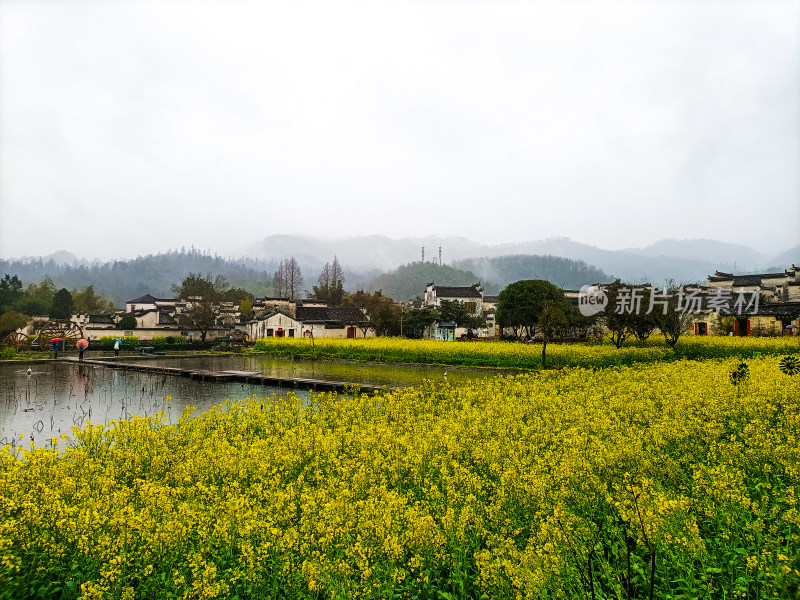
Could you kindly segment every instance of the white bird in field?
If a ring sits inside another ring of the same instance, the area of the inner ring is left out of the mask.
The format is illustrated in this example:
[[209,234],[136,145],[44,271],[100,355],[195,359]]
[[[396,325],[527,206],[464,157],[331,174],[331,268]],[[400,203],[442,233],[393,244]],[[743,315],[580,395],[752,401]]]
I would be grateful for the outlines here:
[[30,367],[28,367],[26,372],[29,377],[32,373],[32,371]]

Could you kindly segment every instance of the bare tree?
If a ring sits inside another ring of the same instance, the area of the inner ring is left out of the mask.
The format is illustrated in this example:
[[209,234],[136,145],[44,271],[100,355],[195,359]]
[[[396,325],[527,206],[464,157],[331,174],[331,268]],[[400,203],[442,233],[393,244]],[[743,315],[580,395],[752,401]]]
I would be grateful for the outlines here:
[[286,292],[290,299],[295,299],[295,294],[299,293],[303,285],[303,277],[299,265],[293,256],[285,263],[285,275],[284,279],[286,286]]
[[552,338],[554,332],[557,328],[567,324],[567,319],[562,308],[557,305],[546,303],[537,321],[537,325],[543,334],[542,355],[542,369],[544,370],[546,366],[546,348],[547,344]]
[[284,260],[281,260],[277,269],[274,274],[272,284],[274,293],[276,297],[282,297],[286,289],[285,266]]
[[609,301],[602,315],[603,321],[616,348],[619,349],[627,338],[633,335],[633,327],[636,320],[635,312],[641,311],[641,304],[635,304],[635,287],[617,280],[603,288]]
[[312,294],[315,299],[324,301],[332,305],[337,306],[341,304],[344,297],[344,290],[343,286],[344,278],[343,270],[335,255],[333,263],[326,263],[322,269],[318,279],[319,286],[313,286],[313,290]]
[[687,297],[699,294],[699,288],[688,288],[684,285],[679,285],[670,279],[666,283],[662,296],[667,299],[661,310],[653,311],[653,320],[663,335],[667,344],[674,350],[680,336],[684,334],[696,319],[696,310],[692,303],[687,301]]

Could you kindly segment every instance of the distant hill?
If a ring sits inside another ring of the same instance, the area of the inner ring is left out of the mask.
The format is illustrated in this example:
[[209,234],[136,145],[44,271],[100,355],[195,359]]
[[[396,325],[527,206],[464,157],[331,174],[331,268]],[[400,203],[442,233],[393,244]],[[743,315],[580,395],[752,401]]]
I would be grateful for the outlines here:
[[344,266],[354,272],[373,269],[390,270],[399,265],[421,260],[424,245],[426,262],[436,260],[441,245],[443,263],[456,266],[460,261],[477,258],[493,258],[515,255],[532,255],[560,257],[584,262],[613,277],[636,283],[661,283],[668,278],[683,282],[702,281],[716,271],[757,272],[776,262],[746,246],[705,239],[683,240],[661,240],[642,248],[630,248],[622,250],[608,250],[575,241],[568,238],[551,238],[526,242],[486,245],[461,237],[427,237],[395,239],[377,235],[369,235],[328,240],[286,235],[274,235],[241,249],[244,255],[279,259],[290,255],[303,256],[306,261],[316,260],[319,265],[331,260],[335,254]]
[[[800,263],[800,245],[775,256],[766,258],[750,247],[704,239],[658,241],[646,247],[612,251],[563,238],[494,245],[486,245],[464,238],[406,238],[398,240],[376,235],[329,240],[287,235],[273,235],[243,249],[243,259],[224,258],[192,249],[140,256],[130,260],[88,263],[65,250],[40,258],[0,259],[0,274],[16,274],[26,283],[38,283],[46,276],[50,276],[58,288],[80,289],[92,283],[96,293],[112,298],[117,305],[146,293],[170,297],[172,285],[179,283],[189,272],[223,274],[233,286],[242,287],[259,296],[272,294],[271,280],[280,260],[294,256],[300,265],[307,290],[315,285],[322,265],[337,256],[345,271],[345,290],[383,288],[386,294],[402,300],[421,294],[427,282],[433,280],[442,285],[470,285],[480,279],[489,293],[519,279],[544,278],[563,287],[574,288],[586,283],[619,278],[629,282],[659,285],[668,278],[681,282],[703,281],[717,270],[737,273],[778,271]],[[437,265],[441,245],[443,266]],[[423,245],[426,261],[421,261]]]
[[565,289],[579,289],[582,285],[611,281],[611,277],[603,271],[581,261],[552,256],[528,255],[512,255],[492,258],[477,258],[455,261],[454,266],[458,268],[476,273],[484,280],[490,280],[503,287],[512,282],[527,279],[544,279]]
[[793,263],[796,266],[800,267],[800,244],[772,258],[769,262],[769,264],[778,267],[779,270],[790,268]]
[[700,259],[705,262],[709,262],[722,265],[727,264],[736,264],[738,270],[755,271],[765,264],[765,256],[751,248],[743,245],[720,242],[708,239],[694,239],[686,240],[664,239],[640,249],[627,249],[626,252],[649,257],[667,257],[693,261]]
[[[400,267],[388,273],[383,274],[370,281],[365,287],[367,291],[382,290],[383,294],[399,301],[404,301],[423,295],[427,284],[433,281],[438,285],[453,286],[468,286],[481,280],[474,273],[445,265],[441,266],[435,263],[417,261]],[[483,284],[489,294],[494,294],[498,293],[497,286],[484,281]]]
[[272,277],[277,264],[260,263],[250,260],[232,261],[191,250],[144,256],[128,261],[117,261],[74,266],[56,263],[53,259],[46,261],[31,259],[12,261],[0,260],[0,275],[7,273],[17,275],[25,283],[40,283],[47,275],[52,279],[57,288],[80,289],[92,284],[97,294],[112,299],[118,308],[123,308],[126,301],[149,293],[157,297],[173,297],[172,286],[180,283],[189,272],[219,275],[224,275],[233,287],[242,287],[257,295],[265,295],[271,292]]

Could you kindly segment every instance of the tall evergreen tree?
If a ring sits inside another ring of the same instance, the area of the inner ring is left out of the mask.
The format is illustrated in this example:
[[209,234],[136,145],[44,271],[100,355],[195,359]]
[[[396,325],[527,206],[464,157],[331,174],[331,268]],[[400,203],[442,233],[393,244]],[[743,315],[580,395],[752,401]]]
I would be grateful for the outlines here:
[[74,305],[71,293],[66,288],[62,288],[55,293],[52,304],[50,308],[49,315],[51,319],[69,319],[73,312]]

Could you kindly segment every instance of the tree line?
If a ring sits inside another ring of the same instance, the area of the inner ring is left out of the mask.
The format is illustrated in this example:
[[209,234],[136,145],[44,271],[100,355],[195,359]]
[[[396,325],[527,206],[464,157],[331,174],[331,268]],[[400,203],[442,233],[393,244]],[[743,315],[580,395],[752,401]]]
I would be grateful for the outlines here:
[[85,286],[82,290],[62,288],[58,290],[50,277],[46,277],[39,284],[31,283],[25,286],[17,275],[6,274],[0,281],[0,337],[25,326],[31,316],[47,316],[51,319],[68,319],[75,313],[109,314],[115,312],[114,304],[110,299],[102,297],[95,292],[93,285]]
[[612,342],[619,349],[629,337],[644,343],[656,330],[660,332],[669,346],[673,348],[694,320],[693,314],[680,309],[679,285],[669,281],[656,299],[653,295],[659,292],[650,287],[625,283],[618,280],[601,287],[607,300],[604,309],[591,316],[583,315],[578,308],[567,299],[563,289],[545,280],[521,280],[507,286],[499,293],[496,317],[496,322],[501,331],[511,331],[513,338],[519,341],[532,341],[538,335],[542,342],[542,364],[545,365],[547,343],[554,338],[586,337],[593,328],[601,325],[605,327]]

